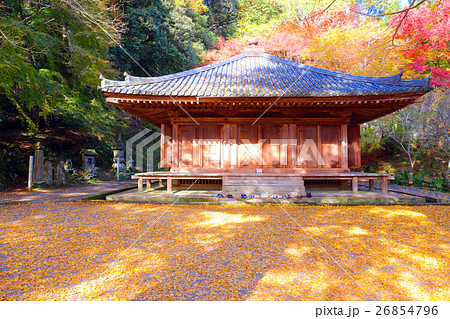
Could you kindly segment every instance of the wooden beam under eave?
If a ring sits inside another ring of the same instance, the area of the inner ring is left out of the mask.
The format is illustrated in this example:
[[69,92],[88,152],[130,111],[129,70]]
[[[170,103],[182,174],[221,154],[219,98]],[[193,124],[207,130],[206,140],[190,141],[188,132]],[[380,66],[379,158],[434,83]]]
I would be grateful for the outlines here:
[[402,99],[410,99],[414,100],[427,92],[418,92],[390,95],[355,96],[343,96],[337,97],[333,96],[325,97],[257,97],[208,97],[186,96],[156,96],[137,94],[128,94],[105,92],[104,93],[107,97],[107,99],[112,98],[134,99],[166,102],[169,101],[183,101],[197,103],[201,104],[205,102],[212,103],[234,103],[263,102],[271,104],[275,102],[282,103],[292,103],[296,104],[303,103],[319,103],[317,102],[328,103],[338,101],[350,102],[363,100],[364,101]]
[[424,101],[424,97],[422,96],[421,96],[417,98],[411,103],[420,103]]
[[[254,98],[200,98],[198,103],[196,97],[159,97],[110,93],[105,93],[107,102],[115,104],[129,113],[140,118],[145,121],[158,126],[162,123],[169,124],[171,120],[169,114],[170,110],[174,113],[185,114],[181,107],[195,118],[204,116],[211,117],[217,114],[217,117],[246,118],[259,118],[258,112],[262,112],[271,104],[271,109],[263,118],[270,120],[282,119],[284,124],[292,124],[299,123],[288,119],[292,117],[303,118],[301,122],[315,124],[334,120],[334,124],[360,124],[383,116],[405,107],[410,104],[422,101],[420,96],[424,92],[407,94],[386,96],[325,97],[309,98]],[[352,112],[348,119],[334,119],[326,112],[331,112],[338,118],[344,112]],[[223,114],[223,109],[228,109],[227,114]],[[315,119],[320,119],[318,123],[314,123]],[[179,107],[181,102],[183,106]]]
[[[372,108],[372,105],[377,105],[377,109],[381,109],[395,105],[399,106],[406,105],[413,103],[415,99],[393,99],[381,101],[379,100],[369,101],[347,101],[344,103],[338,103],[337,101],[324,103],[301,103],[285,105],[281,103],[277,103],[271,106],[270,112],[277,111],[286,111],[293,110],[299,112],[309,112],[313,111],[318,112],[333,112],[352,111],[365,108]],[[220,112],[225,109],[237,111],[241,112],[246,111],[263,111],[268,108],[262,104],[235,103],[234,108],[228,103],[210,103],[192,104],[183,102],[183,107],[180,102],[168,101],[148,101],[130,100],[121,100],[119,99],[116,104],[120,107],[124,108],[132,105],[136,105],[141,108],[146,108],[165,110],[170,109],[182,108],[187,111],[191,111],[195,110],[202,111]],[[107,101],[115,102],[114,98]]]
[[[276,123],[285,124],[322,124],[333,125],[348,124],[349,120],[348,118],[335,118],[325,117],[311,118],[267,117],[263,117],[258,120],[256,124],[272,124]],[[218,123],[225,124],[253,124],[257,118],[255,117],[206,117],[208,118],[194,116],[195,120],[200,124],[214,124]],[[194,122],[190,117],[185,116],[181,117],[171,117],[171,123],[176,124],[191,124]]]

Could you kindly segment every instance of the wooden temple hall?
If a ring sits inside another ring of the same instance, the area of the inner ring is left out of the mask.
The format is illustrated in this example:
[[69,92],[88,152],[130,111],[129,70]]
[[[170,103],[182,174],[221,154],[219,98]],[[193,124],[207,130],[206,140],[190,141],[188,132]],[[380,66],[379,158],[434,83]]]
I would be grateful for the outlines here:
[[305,185],[340,185],[352,183],[353,191],[357,191],[359,180],[369,180],[369,185],[372,190],[375,179],[382,179],[383,191],[387,191],[388,174],[357,173],[351,170],[361,168],[360,135],[360,124],[383,116],[417,102],[430,90],[429,78],[411,81],[402,81],[402,74],[388,77],[366,77],[334,72],[305,65],[283,59],[264,53],[264,49],[255,42],[244,48],[243,54],[209,65],[170,75],[157,77],[135,77],[125,74],[125,81],[114,81],[102,78],[101,87],[109,102],[161,129],[161,164],[171,170],[136,174],[140,191],[144,181],[157,178],[167,180],[167,189],[170,193],[176,185],[188,185],[194,181],[201,185],[221,186],[223,195],[258,194],[305,195]]

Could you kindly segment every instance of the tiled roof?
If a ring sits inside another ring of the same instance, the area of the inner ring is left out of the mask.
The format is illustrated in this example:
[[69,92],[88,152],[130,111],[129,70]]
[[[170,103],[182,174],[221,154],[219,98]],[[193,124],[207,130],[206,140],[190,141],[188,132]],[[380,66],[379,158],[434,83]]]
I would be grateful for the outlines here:
[[338,96],[385,95],[431,91],[430,78],[411,81],[401,81],[402,74],[389,77],[364,77],[329,71],[290,61],[263,53],[257,54],[243,53],[232,58],[206,66],[170,75],[157,77],[134,77],[125,73],[126,81],[114,81],[102,78],[100,89],[104,92],[139,95],[160,96],[219,97],[315,97]]

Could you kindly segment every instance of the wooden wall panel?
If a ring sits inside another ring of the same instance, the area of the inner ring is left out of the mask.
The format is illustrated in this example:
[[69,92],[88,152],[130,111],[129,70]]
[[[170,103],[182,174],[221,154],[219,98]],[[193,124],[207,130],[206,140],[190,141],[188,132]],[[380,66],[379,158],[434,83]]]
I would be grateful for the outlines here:
[[339,153],[340,131],[340,126],[333,126],[323,125],[320,127],[321,133],[321,137],[322,157],[325,162],[324,167],[331,168],[335,168],[340,167],[339,162]]
[[179,167],[192,167],[193,165],[194,154],[193,151],[193,142],[197,137],[197,125],[180,125],[179,128]]
[[194,139],[192,144],[193,152],[193,158],[192,163],[194,167],[198,167],[201,166],[201,156],[202,158],[201,149],[201,145],[202,141],[201,139],[202,131],[197,126],[196,131],[196,135]]
[[258,167],[258,152],[259,148],[258,143],[258,132],[259,128],[258,125],[237,125],[238,133],[237,141],[238,147],[238,167]]
[[[173,126],[165,125],[161,126],[162,138],[165,142],[161,149],[161,153],[164,158],[173,159],[163,167],[200,168],[222,169],[243,168],[251,169],[263,166],[269,168],[337,168],[344,167],[347,155],[349,167],[361,167],[359,126],[349,127],[344,133],[345,125],[317,125],[311,124],[299,125],[291,124],[269,125],[211,124],[199,126],[188,124],[174,124]],[[172,143],[166,143],[169,136],[173,134]],[[344,142],[346,138],[348,139],[348,153]],[[319,150],[321,157],[316,157],[315,150]],[[294,140],[298,140],[296,145],[291,145]],[[323,162],[317,161],[323,158]]]
[[360,126],[358,125],[351,125],[349,126],[348,127],[348,167],[351,168],[361,168],[361,160],[360,137]]
[[[310,147],[308,150],[305,145],[306,140],[312,140],[318,148],[318,130],[317,125],[302,125],[298,127],[298,144],[296,165],[297,167],[312,168],[317,168],[318,166],[317,158],[314,155]],[[302,156],[302,151],[307,155],[309,155],[310,159],[304,158]]]
[[172,142],[173,144],[172,137],[172,126],[163,124],[161,126],[161,157],[160,161],[161,163],[161,167],[166,168],[168,168],[172,166]]
[[221,167],[221,157],[222,149],[221,151],[222,141],[222,125],[204,125],[200,127],[202,131],[202,167]]
[[264,142],[262,148],[263,162],[264,166],[269,167],[281,167],[281,148],[280,143],[281,145],[281,125],[268,125],[266,126],[262,126],[262,139]]

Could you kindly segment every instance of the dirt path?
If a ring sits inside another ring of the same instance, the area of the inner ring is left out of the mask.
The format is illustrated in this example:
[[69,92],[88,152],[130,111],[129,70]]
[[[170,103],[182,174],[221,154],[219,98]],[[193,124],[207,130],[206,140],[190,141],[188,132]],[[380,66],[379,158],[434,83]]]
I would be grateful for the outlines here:
[[85,184],[63,187],[54,189],[38,190],[28,191],[6,192],[0,193],[0,204],[9,203],[17,203],[36,202],[51,201],[49,202],[78,200],[94,195],[121,189],[130,186],[137,185],[136,181],[109,181],[93,184]]
[[[421,189],[410,186],[389,185],[388,188],[389,191],[407,194],[415,196],[419,196],[428,197],[435,199],[438,203],[450,203],[450,193],[440,192],[441,191]],[[377,187],[375,189],[376,192],[381,192],[381,183],[377,183]],[[368,183],[364,183],[359,186],[364,186],[364,189],[368,189]]]

